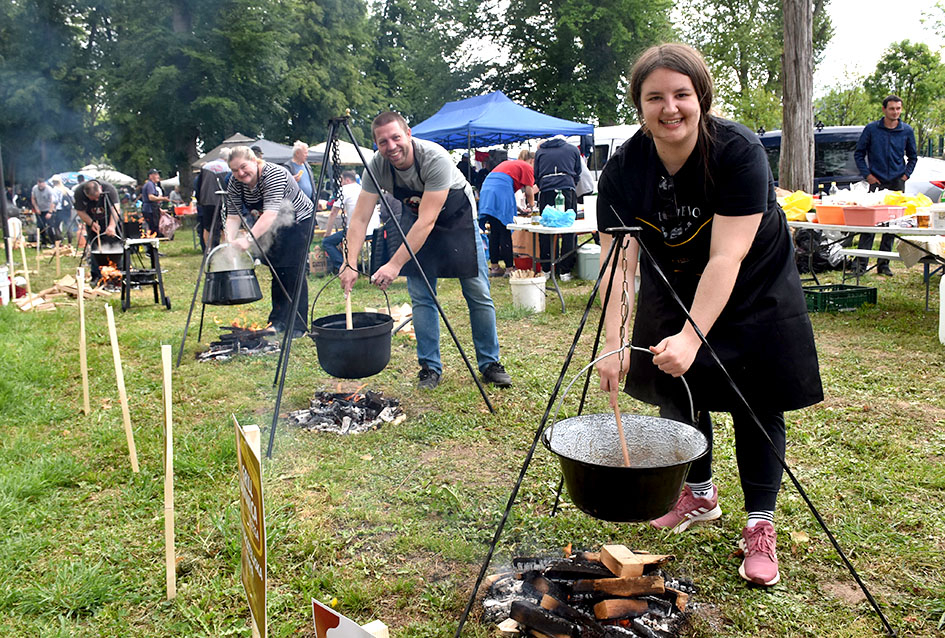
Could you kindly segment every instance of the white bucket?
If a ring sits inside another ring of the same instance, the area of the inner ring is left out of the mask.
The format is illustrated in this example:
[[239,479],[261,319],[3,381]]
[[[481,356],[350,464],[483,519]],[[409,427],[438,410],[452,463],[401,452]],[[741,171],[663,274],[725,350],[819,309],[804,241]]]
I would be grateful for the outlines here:
[[545,309],[545,287],[546,279],[543,277],[525,278],[510,278],[513,306],[517,308],[529,310],[533,312],[543,312]]
[[5,306],[9,304],[11,287],[9,278],[8,269],[6,266],[0,266],[0,306]]

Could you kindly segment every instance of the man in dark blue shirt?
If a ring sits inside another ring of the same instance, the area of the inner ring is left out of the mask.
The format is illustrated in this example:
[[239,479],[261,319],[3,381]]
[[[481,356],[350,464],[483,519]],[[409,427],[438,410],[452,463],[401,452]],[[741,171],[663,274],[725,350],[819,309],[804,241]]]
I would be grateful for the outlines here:
[[[895,95],[890,95],[883,100],[883,117],[867,125],[861,134],[854,155],[860,173],[869,184],[871,192],[882,189],[902,191],[917,163],[917,150],[915,136],[912,128],[900,120],[902,112],[902,99]],[[860,234],[858,248],[868,250],[873,247],[874,233]],[[894,238],[892,234],[881,234],[880,251],[891,251]],[[888,260],[877,259],[877,274],[892,276]],[[860,272],[867,270],[868,258],[858,258],[856,268]]]
[[160,203],[169,201],[168,197],[164,196],[160,184],[160,172],[156,169],[150,169],[147,180],[142,189],[142,213],[150,231],[155,233],[159,233],[159,224],[161,212]]

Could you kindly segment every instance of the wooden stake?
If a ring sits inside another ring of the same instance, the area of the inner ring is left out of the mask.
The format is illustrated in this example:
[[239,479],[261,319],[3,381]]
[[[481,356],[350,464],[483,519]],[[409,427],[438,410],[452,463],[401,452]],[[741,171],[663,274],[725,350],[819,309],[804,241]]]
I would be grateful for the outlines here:
[[613,408],[620,441],[624,464],[624,466],[629,467],[630,465],[629,455],[624,432],[618,398],[618,390],[614,387],[610,392],[611,407]]
[[351,331],[353,328],[352,314],[351,301],[351,295],[350,290],[345,296],[345,300],[346,304],[345,307],[346,329]]
[[173,599],[176,595],[176,558],[174,532],[175,528],[174,499],[173,437],[172,400],[172,346],[162,344],[163,382],[164,410],[165,419],[164,424],[165,451],[164,456],[165,472],[164,495],[164,521],[167,600]]
[[29,268],[27,262],[25,251],[25,237],[24,240],[20,242],[20,247],[21,255],[23,266],[24,275],[26,279],[27,289],[27,298],[31,298],[32,296],[30,280],[29,273]]
[[36,263],[37,267],[36,271],[36,275],[39,276],[40,272],[41,250],[41,238],[39,229],[37,227],[36,239],[37,237],[37,242]]
[[85,415],[90,414],[90,404],[88,374],[87,357],[87,348],[85,324],[84,303],[84,267],[79,267],[76,274],[78,295],[79,326],[80,330],[79,341],[79,349],[80,367],[82,380],[83,402],[83,411]]
[[114,363],[125,432],[129,451],[129,455],[133,472],[138,474],[139,470],[135,443],[132,429],[125,385],[113,313],[111,306],[106,304],[106,313],[109,332],[112,347]]
[[55,249],[56,271],[56,276],[58,280],[61,276],[60,263],[60,254],[59,252],[61,241],[56,239],[55,244]]

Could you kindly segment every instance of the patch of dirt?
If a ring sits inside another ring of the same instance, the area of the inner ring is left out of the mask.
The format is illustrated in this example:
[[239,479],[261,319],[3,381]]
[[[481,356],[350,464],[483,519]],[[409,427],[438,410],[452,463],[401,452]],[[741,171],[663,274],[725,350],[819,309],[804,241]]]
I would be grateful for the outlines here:
[[441,444],[423,453],[420,458],[422,467],[435,468],[437,479],[453,481],[458,475],[463,480],[482,485],[503,485],[510,477],[506,459],[502,458],[496,451],[496,446],[488,443],[464,443]]
[[821,584],[821,589],[846,605],[852,607],[856,606],[866,600],[866,596],[856,584],[837,581],[828,581]]

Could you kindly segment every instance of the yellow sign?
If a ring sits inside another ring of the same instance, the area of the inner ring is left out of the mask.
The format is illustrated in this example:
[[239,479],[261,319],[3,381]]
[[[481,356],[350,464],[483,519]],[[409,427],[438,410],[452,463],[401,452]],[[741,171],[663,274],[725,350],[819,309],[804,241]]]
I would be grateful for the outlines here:
[[258,426],[253,425],[242,428],[233,417],[236,427],[241,519],[242,551],[241,578],[258,635],[265,638],[267,634],[266,603],[266,544],[262,486],[261,481],[260,435]]

